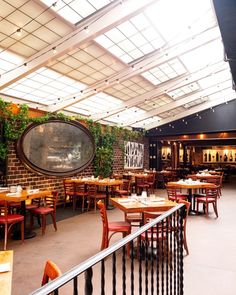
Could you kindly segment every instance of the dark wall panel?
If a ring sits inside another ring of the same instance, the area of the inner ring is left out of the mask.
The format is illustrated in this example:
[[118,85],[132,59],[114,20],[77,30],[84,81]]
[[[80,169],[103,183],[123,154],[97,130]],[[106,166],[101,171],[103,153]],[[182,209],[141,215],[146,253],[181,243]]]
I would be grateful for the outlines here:
[[236,100],[232,100],[227,105],[226,103],[213,108],[214,109],[209,109],[194,115],[175,121],[170,124],[166,124],[154,129],[149,130],[147,134],[149,136],[181,135],[186,134],[202,133],[219,132],[236,131]]

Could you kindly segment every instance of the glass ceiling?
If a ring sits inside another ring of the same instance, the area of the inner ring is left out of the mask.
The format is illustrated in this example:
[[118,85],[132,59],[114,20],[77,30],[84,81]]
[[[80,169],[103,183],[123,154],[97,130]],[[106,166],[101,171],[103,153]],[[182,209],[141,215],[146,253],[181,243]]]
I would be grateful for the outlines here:
[[[186,110],[196,112],[198,107],[210,102],[216,105],[235,98],[235,93],[232,89],[231,74],[227,63],[223,61],[223,48],[218,27],[210,0],[159,0],[153,4],[143,8],[141,12],[135,6],[130,8],[130,12],[118,23],[109,18],[110,25],[106,28],[96,27],[96,20],[102,17],[106,18],[106,13],[102,14],[103,9],[108,9],[108,5],[117,1],[105,0],[43,0],[39,1],[29,0],[14,1],[8,0],[0,0],[0,95],[19,99],[30,104],[37,103],[39,109],[47,111],[64,111],[74,114],[80,114],[99,121],[131,127],[151,128],[161,124],[162,120],[174,121],[178,116],[185,116]],[[89,22],[89,26],[83,26],[87,36],[83,42],[72,38],[78,26],[87,22],[92,14],[94,23]],[[127,0],[117,6],[109,7],[111,15],[117,16],[116,9],[126,9]],[[36,56],[43,56],[49,52],[54,52],[40,65]],[[57,43],[68,42],[68,46],[60,50]],[[23,66],[23,75],[16,74]],[[35,64],[31,69],[31,62]]]

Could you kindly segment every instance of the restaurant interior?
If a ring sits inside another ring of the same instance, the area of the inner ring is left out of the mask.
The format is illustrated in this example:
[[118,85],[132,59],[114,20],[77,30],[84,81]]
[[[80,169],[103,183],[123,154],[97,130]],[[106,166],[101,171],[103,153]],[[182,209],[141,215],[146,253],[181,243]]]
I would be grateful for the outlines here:
[[45,294],[194,294],[234,295],[236,274],[235,197],[236,181],[236,38],[233,33],[236,29],[236,3],[231,0],[144,0],[0,0],[0,295]]

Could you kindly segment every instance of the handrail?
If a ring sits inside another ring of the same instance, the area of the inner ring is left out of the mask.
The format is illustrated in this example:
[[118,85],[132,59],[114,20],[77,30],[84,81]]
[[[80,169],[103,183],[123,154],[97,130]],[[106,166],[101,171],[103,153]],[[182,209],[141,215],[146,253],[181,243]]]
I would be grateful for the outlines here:
[[179,204],[167,211],[148,223],[143,226],[133,233],[132,233],[124,238],[113,244],[107,248],[96,254],[78,265],[71,269],[52,281],[29,294],[30,295],[43,295],[48,294],[52,292],[56,289],[61,287],[73,279],[77,276],[85,272],[85,271],[104,259],[130,242],[152,227],[183,207],[186,206],[183,204]]

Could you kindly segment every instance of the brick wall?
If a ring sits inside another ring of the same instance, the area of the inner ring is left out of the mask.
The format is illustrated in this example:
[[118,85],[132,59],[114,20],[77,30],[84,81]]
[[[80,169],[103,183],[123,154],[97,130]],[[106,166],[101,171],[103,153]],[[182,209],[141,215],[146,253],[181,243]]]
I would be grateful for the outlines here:
[[[43,176],[30,171],[22,164],[16,153],[16,148],[14,142],[9,142],[9,151],[7,161],[7,173],[6,177],[7,181],[7,185],[15,185],[20,184],[24,188],[28,186],[33,189],[54,189],[59,191],[59,195],[63,193],[63,177],[53,177]],[[113,173],[122,173],[124,169],[124,165],[123,154],[119,144],[114,145],[114,154]],[[147,138],[143,138],[140,142],[144,143],[144,155],[145,153],[144,162],[144,169],[148,169],[149,165],[149,147]],[[93,167],[91,163],[86,169],[76,175],[77,177],[84,176],[88,176],[93,174]]]

